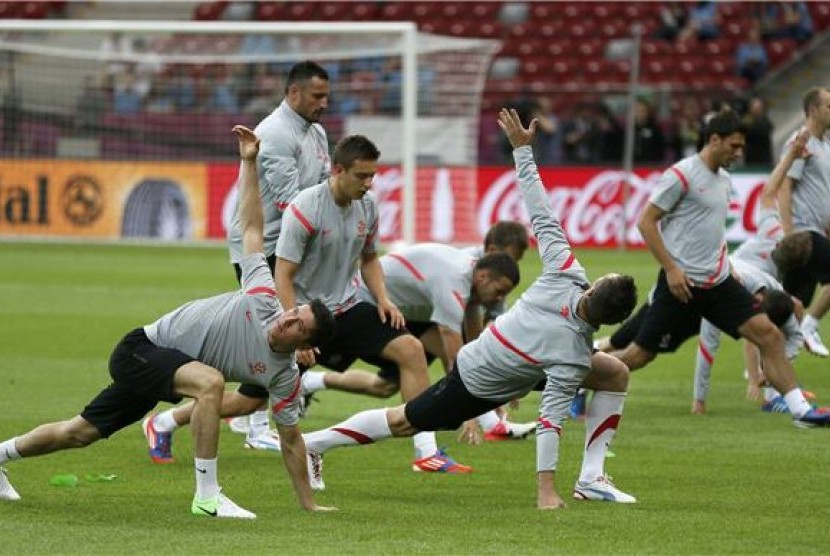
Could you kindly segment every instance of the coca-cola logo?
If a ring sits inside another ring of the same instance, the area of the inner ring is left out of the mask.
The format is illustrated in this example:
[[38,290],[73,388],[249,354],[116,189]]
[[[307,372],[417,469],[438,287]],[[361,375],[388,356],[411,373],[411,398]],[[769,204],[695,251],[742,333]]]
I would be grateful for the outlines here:
[[[626,243],[632,245],[643,245],[642,239],[636,227],[636,222],[659,178],[661,173],[653,173],[644,178],[634,174],[629,177],[625,215],[621,209],[625,186],[626,172],[614,170],[596,172],[582,187],[559,184],[548,184],[548,195],[555,217],[559,219],[570,241],[575,245],[586,244],[605,245],[618,242],[625,230]],[[477,222],[479,233],[484,234],[492,223],[499,220],[510,220],[522,222],[529,226],[529,219],[515,177],[515,170],[502,173],[489,187],[480,202]]]

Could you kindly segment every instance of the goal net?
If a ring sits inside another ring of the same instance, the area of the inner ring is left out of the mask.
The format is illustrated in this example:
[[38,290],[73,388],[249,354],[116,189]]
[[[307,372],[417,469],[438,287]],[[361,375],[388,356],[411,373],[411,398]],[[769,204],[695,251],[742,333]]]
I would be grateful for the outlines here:
[[382,151],[381,168],[373,186],[381,204],[381,240],[469,242],[479,241],[474,219],[480,102],[486,73],[499,42],[421,34],[409,23],[36,21],[0,20],[0,128],[0,235],[25,235],[183,239],[223,238],[234,200],[232,186],[237,170],[235,142],[229,130],[238,122],[252,127],[282,101],[286,71],[299,60],[314,59],[329,71],[332,91],[329,108],[323,120],[332,144],[347,134],[361,133],[372,139]]

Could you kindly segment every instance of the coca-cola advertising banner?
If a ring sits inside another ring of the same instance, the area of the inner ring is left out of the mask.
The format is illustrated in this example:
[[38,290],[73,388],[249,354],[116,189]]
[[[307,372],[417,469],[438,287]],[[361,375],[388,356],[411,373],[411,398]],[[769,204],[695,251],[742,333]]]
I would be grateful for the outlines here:
[[[480,241],[491,224],[499,220],[511,220],[525,223],[531,229],[512,167],[484,167],[475,169],[422,167],[418,169],[416,189],[416,240],[458,243],[475,243]],[[624,226],[626,246],[644,247],[635,224],[663,172],[651,169],[635,169],[628,185],[628,196],[623,219],[624,172],[609,168],[540,168],[540,175],[548,192],[553,209],[574,246],[611,248],[619,246]],[[756,230],[758,198],[766,179],[767,174],[732,174],[735,192],[726,223],[728,242],[741,242]],[[373,189],[380,206],[380,240],[385,243],[400,240],[403,208],[401,175],[397,167],[381,167],[375,179]],[[232,187],[239,166],[228,164],[213,164],[208,171],[209,195],[208,236],[223,238],[235,205],[235,193]]]

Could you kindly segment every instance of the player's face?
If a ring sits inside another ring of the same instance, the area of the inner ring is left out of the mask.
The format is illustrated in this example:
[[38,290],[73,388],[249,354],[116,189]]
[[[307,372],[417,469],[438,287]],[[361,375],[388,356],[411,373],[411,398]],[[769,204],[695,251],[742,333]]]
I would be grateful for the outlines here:
[[741,157],[746,143],[745,134],[737,132],[723,138],[716,136],[717,144],[717,151],[719,166],[728,168],[730,166]]
[[270,340],[271,344],[287,349],[292,349],[306,344],[313,333],[315,324],[314,316],[309,305],[302,305],[287,312],[285,312],[279,316],[271,331]]
[[508,278],[504,276],[497,278],[492,278],[488,273],[477,286],[476,290],[477,296],[481,304],[488,308],[503,301],[514,287],[512,281]]
[[296,85],[297,90],[288,92],[293,93],[295,101],[291,105],[297,113],[310,122],[319,122],[323,112],[327,109],[330,91],[329,86],[329,82],[318,77],[312,77],[309,81]]
[[822,91],[819,95],[819,100],[818,105],[814,109],[813,116],[818,123],[825,129],[830,128],[830,91]]
[[360,200],[371,188],[373,179],[377,171],[377,161],[357,160],[347,169],[340,169],[338,185],[341,193],[352,200]]

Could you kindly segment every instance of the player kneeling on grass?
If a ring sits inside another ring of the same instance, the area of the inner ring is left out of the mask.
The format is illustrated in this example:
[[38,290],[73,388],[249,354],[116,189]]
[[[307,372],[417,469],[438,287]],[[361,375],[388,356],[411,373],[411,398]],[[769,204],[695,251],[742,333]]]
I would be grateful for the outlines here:
[[546,379],[537,428],[537,504],[540,509],[554,509],[566,506],[553,485],[558,458],[559,438],[571,399],[580,385],[598,390],[587,410],[585,455],[581,472],[572,496],[577,499],[634,503],[636,498],[617,489],[603,472],[604,457],[618,425],[628,386],[628,367],[606,354],[593,354],[592,335],[600,325],[622,322],[631,312],[637,300],[633,278],[616,274],[605,275],[591,285],[571,250],[564,233],[551,208],[530,149],[537,122],[524,129],[515,110],[501,110],[499,123],[513,145],[519,183],[538,243],[544,271],[509,310],[495,320],[479,337],[460,348],[453,371],[415,398],[395,408],[364,411],[331,428],[304,435],[312,465],[312,478],[320,489],[321,454],[336,447],[368,443],[394,436],[412,436],[419,431],[452,430],[464,422],[526,394],[542,379]]
[[[0,463],[89,445],[141,419],[159,401],[178,403],[184,396],[195,399],[192,419],[195,459],[196,492],[190,509],[195,515],[253,519],[256,515],[238,506],[223,494],[217,480],[217,454],[220,408],[226,379],[268,387],[272,409],[281,437],[284,460],[302,509],[329,510],[314,503],[306,470],[306,450],[299,430],[297,390],[299,375],[293,352],[299,347],[317,346],[333,332],[333,316],[319,300],[284,312],[276,297],[274,282],[263,252],[263,212],[258,190],[255,165],[259,142],[250,129],[235,126],[242,161],[239,211],[243,230],[242,290],[187,303],[151,324],[128,333],[115,348],[110,359],[110,371],[113,381],[78,416],[66,421],[42,425],[25,434],[0,443]],[[19,496],[0,469],[0,500],[18,500]],[[148,435],[157,436],[150,424]]]

